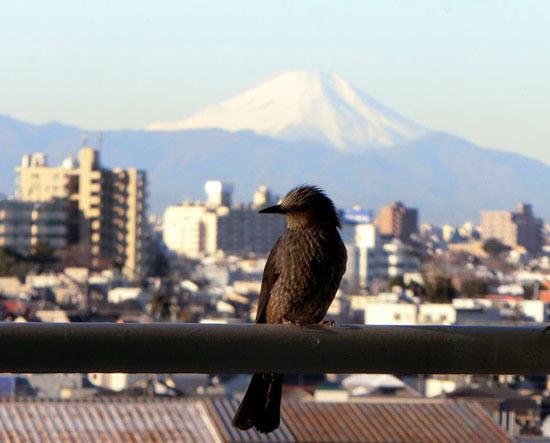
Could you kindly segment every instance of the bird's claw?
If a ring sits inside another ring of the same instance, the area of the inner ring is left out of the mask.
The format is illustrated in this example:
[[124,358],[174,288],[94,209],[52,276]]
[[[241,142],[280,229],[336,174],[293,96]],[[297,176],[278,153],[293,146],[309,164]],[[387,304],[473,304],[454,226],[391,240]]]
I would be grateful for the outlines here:
[[283,318],[283,324],[289,324],[294,327],[299,327],[300,329],[303,327],[303,323],[299,322],[300,321],[290,320],[286,318]]
[[332,327],[336,324],[334,320],[323,320],[319,322],[319,325],[327,326]]

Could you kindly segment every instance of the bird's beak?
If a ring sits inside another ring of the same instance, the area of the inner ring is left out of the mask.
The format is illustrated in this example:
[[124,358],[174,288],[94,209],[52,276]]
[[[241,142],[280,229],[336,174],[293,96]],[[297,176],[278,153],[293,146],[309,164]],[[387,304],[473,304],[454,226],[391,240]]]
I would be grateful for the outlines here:
[[280,206],[282,205],[276,205],[274,206],[268,207],[259,211],[259,213],[271,213],[284,214],[286,211]]

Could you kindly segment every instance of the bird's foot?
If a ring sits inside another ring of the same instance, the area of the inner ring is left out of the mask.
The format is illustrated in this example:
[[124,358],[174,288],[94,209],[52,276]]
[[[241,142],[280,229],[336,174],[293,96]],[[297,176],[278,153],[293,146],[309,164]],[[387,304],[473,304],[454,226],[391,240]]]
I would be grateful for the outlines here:
[[286,319],[288,318],[283,317],[283,321],[282,319],[283,324],[289,324],[294,327],[299,327],[300,329],[303,327],[303,323],[299,321],[292,320]]
[[333,327],[336,324],[334,320],[323,320],[318,323],[320,325]]

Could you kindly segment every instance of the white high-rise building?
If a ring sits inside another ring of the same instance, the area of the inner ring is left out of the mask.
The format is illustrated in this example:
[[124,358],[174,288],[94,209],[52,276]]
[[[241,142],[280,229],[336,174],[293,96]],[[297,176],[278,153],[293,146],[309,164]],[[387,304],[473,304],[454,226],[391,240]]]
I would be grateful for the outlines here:
[[351,292],[360,288],[367,288],[378,282],[383,282],[392,277],[419,271],[419,260],[410,253],[410,249],[398,239],[384,242],[376,226],[372,222],[363,224],[344,224],[342,236],[348,252],[348,259],[347,270],[344,278]]
[[365,223],[367,224],[344,225],[344,239],[348,252],[348,261],[347,270],[344,277],[350,287],[355,289],[368,287],[377,280],[385,279],[387,275],[387,261],[381,238],[377,228],[373,223]]
[[210,180],[205,183],[205,191],[207,195],[207,199],[206,206],[211,209],[213,209],[222,206],[231,207],[232,201],[232,195],[234,188],[233,184],[226,183],[216,180]]
[[272,195],[270,191],[266,186],[262,185],[253,195],[253,202],[252,206],[255,210],[269,205],[276,204]]
[[166,208],[163,218],[163,240],[168,249],[180,254],[195,258],[204,255],[214,254],[216,250],[217,215],[214,211],[209,211],[206,206],[200,204],[192,205],[187,202],[180,206],[170,206]]
[[442,234],[443,240],[449,244],[452,240],[456,232],[456,228],[450,224],[446,224],[442,226]]
[[384,244],[383,246],[387,259],[387,273],[388,277],[404,276],[404,274],[417,273],[419,270],[420,263],[418,258],[412,253],[411,249],[398,239],[393,239],[393,240]]
[[[167,247],[174,252],[192,257],[197,257],[222,252],[226,254],[267,254],[287,226],[285,218],[276,214],[258,214],[258,207],[245,205],[229,207],[230,191],[234,190],[218,181],[208,181],[205,186],[208,201],[205,205],[201,204],[190,205],[188,202],[180,206],[171,206],[166,209],[163,219],[163,239]],[[254,196],[256,203],[261,206],[271,204],[271,194],[267,188],[261,186]]]

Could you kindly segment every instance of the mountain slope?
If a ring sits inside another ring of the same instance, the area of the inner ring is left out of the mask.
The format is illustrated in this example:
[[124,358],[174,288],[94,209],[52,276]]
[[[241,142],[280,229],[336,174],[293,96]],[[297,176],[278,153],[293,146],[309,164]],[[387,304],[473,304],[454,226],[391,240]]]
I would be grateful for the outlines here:
[[189,118],[182,121],[170,123],[154,123],[148,126],[147,130],[174,130],[208,128],[221,128],[229,131],[250,130],[257,133],[289,141],[313,141],[349,152],[361,152],[372,148],[385,147],[411,140],[426,133],[425,129],[390,110],[353,87],[338,75],[313,73],[305,71],[293,71],[283,73],[264,82],[259,85],[221,103],[208,107]]
[[[152,208],[162,201],[177,202],[184,198],[204,200],[203,183],[209,179],[219,179],[235,183],[236,187],[235,201],[250,201],[254,190],[261,184],[266,184],[276,193],[283,194],[291,187],[303,182],[314,183],[324,187],[340,206],[360,205],[376,210],[393,200],[401,200],[410,206],[419,208],[421,220],[435,223],[479,221],[481,209],[514,209],[519,202],[532,202],[536,215],[550,218],[550,205],[545,190],[550,188],[550,167],[540,162],[515,154],[481,148],[455,136],[442,133],[432,133],[407,144],[358,154],[344,153],[310,143],[290,143],[245,132],[229,133],[219,130],[196,130],[172,133],[172,138],[160,139],[161,133],[149,140],[156,147],[154,158],[148,158],[152,189]],[[126,134],[105,134],[105,148],[112,148],[141,138],[140,133]],[[121,151],[117,164],[124,161],[124,155]],[[136,150],[132,149],[134,158],[139,158]]]
[[[283,194],[297,184],[308,182],[323,186],[340,207],[356,204],[376,210],[393,200],[402,200],[405,204],[419,209],[421,221],[435,223],[458,223],[468,220],[479,221],[480,211],[486,209],[513,210],[519,202],[532,202],[536,215],[550,220],[550,201],[546,195],[550,185],[550,167],[538,161],[514,154],[479,147],[460,138],[445,133],[432,133],[402,145],[355,154],[342,152],[310,142],[292,143],[245,131],[233,132],[209,129],[168,132],[142,131],[104,131],[101,163],[108,167],[137,167],[147,170],[150,188],[149,204],[151,211],[161,215],[166,205],[180,203],[183,199],[204,200],[204,180],[217,179],[233,182],[236,186],[234,201],[251,201],[253,192],[260,184],[267,184],[275,193]],[[0,118],[0,150],[4,155],[4,162],[0,163],[0,193],[9,194],[13,192],[15,178],[14,169],[23,153],[35,151],[47,152],[53,165],[62,160],[60,154],[76,155],[80,145],[79,130],[57,124],[38,126]]]
[[43,152],[48,154],[48,158],[51,164],[58,164],[65,156],[74,155],[80,145],[81,129],[62,125],[58,123],[50,123],[43,125],[35,125],[17,120],[7,116],[0,115],[0,152],[2,156],[0,163],[0,193],[13,194],[15,177],[14,168],[19,165],[23,154],[29,152]]

